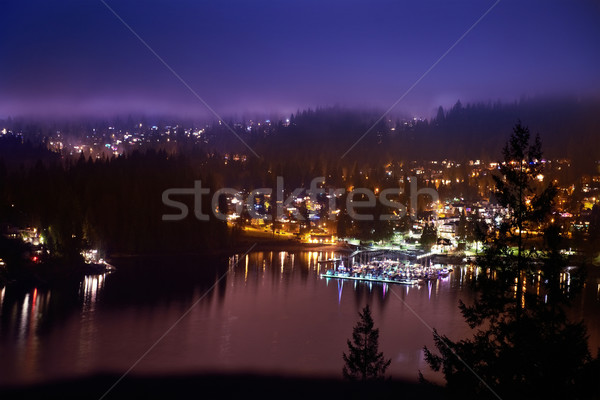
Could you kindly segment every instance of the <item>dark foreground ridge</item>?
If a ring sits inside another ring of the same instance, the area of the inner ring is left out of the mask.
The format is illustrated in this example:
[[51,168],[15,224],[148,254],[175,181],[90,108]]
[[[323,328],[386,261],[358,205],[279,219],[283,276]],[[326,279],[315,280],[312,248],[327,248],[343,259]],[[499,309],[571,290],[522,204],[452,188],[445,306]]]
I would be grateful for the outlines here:
[[[332,399],[336,398],[351,399],[445,399],[443,388],[437,386],[394,380],[375,383],[350,383],[341,380],[279,377],[251,375],[230,375],[209,374],[205,375],[186,375],[153,377],[127,376],[106,395],[103,399],[178,399],[182,398],[227,399],[253,398],[268,399]],[[100,399],[113,384],[118,380],[119,376],[107,374],[69,380],[65,380],[22,387],[0,387],[0,399],[41,398],[80,399]]]

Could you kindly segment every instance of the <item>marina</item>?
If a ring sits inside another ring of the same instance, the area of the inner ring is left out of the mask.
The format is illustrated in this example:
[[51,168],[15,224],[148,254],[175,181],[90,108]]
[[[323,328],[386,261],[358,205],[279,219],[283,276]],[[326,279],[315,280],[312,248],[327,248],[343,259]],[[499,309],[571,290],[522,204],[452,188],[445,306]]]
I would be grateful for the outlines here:
[[331,279],[341,279],[359,281],[409,285],[417,285],[443,277],[447,277],[452,271],[452,267],[448,267],[441,264],[436,264],[430,265],[429,259],[422,259],[424,264],[409,261],[409,260],[402,261],[398,259],[382,258],[381,259],[375,258],[365,261],[353,262],[353,258],[349,257],[346,265],[342,258],[323,260],[319,262],[330,266],[325,272],[320,274],[320,278]]

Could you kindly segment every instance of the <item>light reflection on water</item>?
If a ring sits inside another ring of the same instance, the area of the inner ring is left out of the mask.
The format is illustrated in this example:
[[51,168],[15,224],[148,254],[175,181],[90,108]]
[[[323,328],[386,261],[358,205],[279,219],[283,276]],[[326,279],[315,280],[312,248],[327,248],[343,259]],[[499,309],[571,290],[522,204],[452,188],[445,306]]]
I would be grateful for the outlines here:
[[86,313],[90,312],[94,310],[98,295],[104,286],[106,279],[106,274],[102,274],[100,275],[87,275],[81,283],[80,290],[80,294],[83,300],[83,308],[82,312]]
[[[6,362],[0,363],[0,384],[46,379],[100,371],[124,372],[199,298],[228,270],[227,275],[136,368],[137,373],[167,373],[209,371],[246,371],[287,374],[340,376],[341,356],[359,312],[366,303],[371,304],[376,325],[380,330],[381,351],[393,360],[390,372],[393,376],[416,379],[418,369],[430,375],[423,357],[423,346],[433,347],[432,334],[407,307],[412,309],[431,326],[453,338],[464,336],[469,332],[457,307],[459,298],[467,302],[472,297],[467,285],[478,271],[465,266],[456,269],[447,277],[416,286],[410,286],[320,278],[327,265],[320,262],[337,256],[332,252],[277,252],[259,252],[233,256],[223,261],[222,267],[201,261],[190,262],[190,269],[205,271],[199,275],[167,272],[176,266],[163,261],[153,269],[145,264],[138,270],[118,267],[116,274],[85,277],[78,287],[74,301],[64,292],[33,289],[21,294],[11,294],[9,288],[0,288],[0,353]],[[581,301],[579,315],[598,315],[600,284],[590,285],[591,300]],[[589,318],[590,346],[598,345],[599,319]]]
[[[15,319],[18,320],[17,343],[22,345],[35,338],[37,327],[42,315],[48,307],[51,295],[50,291],[40,292],[36,287],[29,292],[25,294],[20,305],[20,310],[18,318]],[[17,308],[17,303],[12,307]]]
[[82,302],[81,313],[81,321],[77,351],[76,364],[78,369],[84,371],[90,368],[89,360],[93,355],[98,333],[96,313],[96,307],[100,294],[103,289],[106,282],[107,274],[85,276],[80,285],[79,294]]
[[[20,304],[13,304],[10,316],[13,322],[10,332],[13,336],[13,342],[18,352],[15,362],[15,366],[20,369],[26,374],[35,374],[40,348],[40,343],[37,331],[42,315],[47,308],[50,298],[50,292],[40,292],[36,287],[24,295]],[[2,288],[2,297],[5,298],[6,288]],[[4,300],[0,306],[5,307]]]

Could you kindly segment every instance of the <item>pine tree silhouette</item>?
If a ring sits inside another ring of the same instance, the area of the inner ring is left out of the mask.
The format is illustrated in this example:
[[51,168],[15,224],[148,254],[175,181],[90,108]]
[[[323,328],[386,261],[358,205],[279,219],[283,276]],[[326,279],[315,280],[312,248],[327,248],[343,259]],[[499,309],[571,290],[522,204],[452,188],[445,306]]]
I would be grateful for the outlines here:
[[[567,312],[574,295],[580,291],[584,278],[581,268],[570,272],[571,284],[567,287],[559,279],[568,262],[560,252],[560,231],[551,219],[556,189],[552,182],[545,187],[535,181],[543,169],[540,137],[531,141],[528,129],[519,123],[515,127],[504,150],[504,162],[495,178],[496,187],[495,196],[500,204],[510,211],[496,230],[487,239],[483,253],[476,260],[481,273],[471,284],[478,296],[470,306],[459,300],[460,310],[466,322],[473,331],[471,338],[454,341],[434,330],[434,340],[437,354],[425,347],[425,358],[432,370],[443,372],[449,396],[465,399],[539,399],[558,398],[587,399],[596,390],[599,360],[593,358],[588,348],[586,328],[583,321],[571,321]],[[544,226],[544,244],[527,241],[523,231]]]
[[386,370],[391,363],[391,359],[386,360],[383,355],[378,349],[379,329],[374,329],[374,324],[369,307],[367,304],[363,309],[362,313],[359,313],[360,320],[355,326],[353,330],[352,341],[347,340],[349,354],[344,353],[343,358],[345,362],[343,369],[343,373],[344,379],[352,381],[367,381],[380,380],[384,379]]

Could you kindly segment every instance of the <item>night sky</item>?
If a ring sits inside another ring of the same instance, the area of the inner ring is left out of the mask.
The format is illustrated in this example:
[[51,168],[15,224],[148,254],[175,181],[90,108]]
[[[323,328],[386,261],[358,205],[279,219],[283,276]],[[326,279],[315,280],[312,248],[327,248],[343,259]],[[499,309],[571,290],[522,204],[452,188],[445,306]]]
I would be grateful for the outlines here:
[[[128,1],[106,0],[107,4],[220,115],[260,112],[284,115],[306,107],[333,106],[388,108],[496,2],[492,1],[246,1]],[[0,117],[23,114],[66,115],[142,112],[202,116],[209,114],[205,106],[143,45],[101,1],[4,1],[0,3]],[[588,96],[600,93],[600,3],[596,1],[522,1],[502,0],[395,108],[413,116],[431,116],[438,105],[450,106],[459,99],[464,103],[493,100],[513,101],[523,96],[562,95]]]

